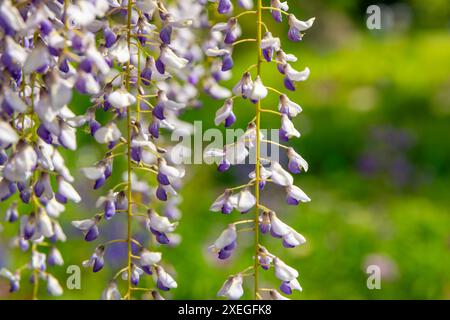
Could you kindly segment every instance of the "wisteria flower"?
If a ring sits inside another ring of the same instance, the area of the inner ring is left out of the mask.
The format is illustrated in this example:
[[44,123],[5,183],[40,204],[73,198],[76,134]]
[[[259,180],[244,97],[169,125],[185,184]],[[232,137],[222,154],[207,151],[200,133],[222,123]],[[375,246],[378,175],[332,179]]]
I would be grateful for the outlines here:
[[289,161],[288,162],[288,168],[290,172],[296,174],[300,173],[303,169],[306,173],[308,170],[308,164],[306,160],[297,153],[294,149],[290,147],[290,148],[287,149],[286,153]]
[[222,296],[227,298],[231,300],[237,300],[241,298],[244,292],[243,290],[242,283],[243,285],[243,280],[242,275],[238,274],[234,276],[230,276],[224,283],[218,293],[218,296]]
[[0,277],[4,277],[6,279],[10,282],[10,285],[9,292],[13,293],[14,292],[18,291],[20,288],[20,279],[21,281],[20,275],[19,273],[15,273],[15,274],[11,272],[5,268],[1,268],[3,269],[0,269]]
[[255,205],[256,203],[256,199],[252,193],[247,189],[245,189],[236,194],[235,194],[230,197],[230,201],[233,207],[235,207],[238,211],[242,213],[246,213],[252,209]]
[[[271,7],[285,11],[289,10],[289,7],[287,1],[283,2],[282,2],[279,0],[271,0],[270,5],[271,3]],[[280,11],[276,10],[271,10],[271,12],[273,19],[277,22],[282,22],[282,14]]]
[[237,234],[235,224],[230,224],[227,229],[224,230],[219,237],[214,243],[214,244],[209,247],[209,250],[215,253],[218,253],[218,259],[224,260],[231,256],[232,252],[236,247]]
[[292,294],[292,290],[296,290],[303,291],[297,279],[299,275],[298,271],[291,267],[287,265],[282,261],[278,258],[275,258],[273,262],[274,263],[275,275],[278,279],[282,280],[282,285],[281,283],[280,289],[283,293],[288,294]]
[[161,261],[162,254],[159,252],[151,252],[145,248],[141,250],[140,257],[140,265],[143,271],[151,275],[152,273],[152,267]]
[[94,252],[89,259],[90,260],[83,261],[82,265],[87,268],[92,267],[93,272],[97,272],[101,270],[103,268],[104,264],[104,257],[105,247],[101,245],[96,248]]
[[227,99],[224,104],[221,108],[217,110],[216,114],[215,123],[217,125],[224,123],[225,127],[229,127],[233,125],[236,120],[236,117],[233,112],[233,100],[231,99]]
[[264,36],[261,42],[261,47],[263,54],[264,58],[269,62],[272,61],[273,56],[275,51],[276,52],[281,49],[280,48],[281,44],[280,43],[280,39],[276,37],[273,37],[271,33],[267,32]]
[[296,90],[295,83],[297,82],[306,81],[309,77],[310,73],[310,69],[307,67],[302,71],[298,71],[294,69],[289,65],[291,64],[285,64],[283,68],[283,74],[285,75],[284,82],[285,87],[289,90],[294,91]]
[[98,236],[99,234],[99,230],[97,225],[102,217],[97,215],[94,218],[77,221],[72,221],[72,225],[83,233],[86,241],[91,241],[95,240]]
[[290,14],[288,18],[289,28],[288,36],[291,41],[298,41],[302,40],[302,31],[305,31],[309,29],[313,24],[315,20],[315,18],[310,18],[309,20],[305,21],[298,20],[293,14]]
[[286,202],[291,205],[297,205],[301,202],[308,202],[312,200],[298,187],[294,185],[288,185],[286,188]]
[[296,129],[294,125],[287,115],[283,114],[281,117],[281,127],[279,131],[279,135],[281,140],[283,141],[287,141],[291,138],[294,137],[298,138],[301,136],[300,132]]
[[160,290],[167,291],[174,288],[177,288],[177,282],[173,279],[171,275],[166,272],[163,267],[159,266],[155,267],[157,282],[157,286]]

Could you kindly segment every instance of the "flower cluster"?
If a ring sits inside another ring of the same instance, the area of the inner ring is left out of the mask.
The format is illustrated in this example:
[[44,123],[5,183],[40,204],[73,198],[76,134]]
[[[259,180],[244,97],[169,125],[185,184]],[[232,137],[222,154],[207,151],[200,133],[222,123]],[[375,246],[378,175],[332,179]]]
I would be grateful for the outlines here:
[[[67,240],[58,219],[68,202],[80,203],[81,197],[72,185],[74,179],[67,167],[61,150],[66,149],[73,151],[77,149],[76,131],[81,121],[69,107],[75,88],[79,89],[81,83],[86,84],[91,93],[98,85],[93,75],[86,78],[84,69],[90,67],[82,60],[90,54],[97,67],[106,72],[110,68],[100,52],[93,49],[89,42],[81,43],[78,34],[72,26],[74,12],[68,1],[27,1],[14,3],[10,0],[0,2],[0,45],[1,49],[0,66],[0,113],[0,163],[1,167],[0,190],[0,199],[8,205],[5,214],[5,221],[9,224],[18,223],[18,231],[13,243],[24,252],[30,252],[28,262],[11,271],[5,268],[0,271],[0,276],[9,280],[11,293],[19,290],[22,275],[28,272],[30,281],[33,285],[33,299],[38,298],[40,280],[45,281],[49,295],[60,296],[64,291],[55,276],[48,270],[48,266],[63,265],[64,259],[56,244]],[[95,5],[89,2],[91,15],[102,16],[105,10],[102,0]]]
[[[83,173],[92,182],[93,190],[106,186],[108,191],[97,200],[96,206],[101,211],[89,219],[73,221],[72,225],[83,234],[86,241],[91,242],[99,237],[101,225],[115,219],[125,218],[126,236],[122,239],[112,239],[96,246],[91,256],[82,264],[96,273],[104,268],[106,252],[110,246],[124,244],[127,248],[127,255],[124,267],[117,272],[103,293],[103,299],[132,299],[136,291],[150,293],[154,299],[164,299],[160,293],[177,287],[177,283],[162,265],[162,252],[154,251],[162,245],[175,246],[180,240],[175,232],[181,214],[176,205],[181,201],[178,193],[185,170],[174,163],[178,151],[164,145],[163,130],[183,130],[189,133],[192,127],[176,118],[189,105],[196,105],[197,90],[194,81],[189,76],[203,57],[195,41],[195,32],[200,20],[195,16],[203,14],[203,7],[190,0],[176,6],[166,6],[163,1],[151,0],[146,1],[106,1],[103,15],[86,21],[86,16],[91,15],[90,8],[75,4],[69,12],[79,19],[74,30],[85,56],[78,66],[85,80],[79,83],[78,89],[82,93],[93,93],[92,105],[78,120],[88,125],[88,130],[97,143],[105,145],[105,156],[90,167],[82,168]],[[126,162],[126,170],[123,175],[124,181],[112,187],[108,185],[114,172],[115,162]],[[152,275],[156,285],[154,289],[139,286],[144,275]],[[146,228],[144,236],[135,229],[134,220]],[[119,278],[124,280],[125,293],[121,293]],[[99,32],[102,36],[95,42],[93,31]],[[147,244],[140,238],[149,239]],[[97,119],[107,119],[100,123]],[[144,175],[146,180],[139,180]]]
[[[244,295],[243,282],[246,277],[254,277],[254,299],[287,299],[273,289],[259,288],[259,268],[267,270],[273,265],[276,277],[281,281],[280,290],[286,294],[291,294],[293,290],[301,290],[297,271],[272,254],[260,244],[259,233],[266,234],[281,240],[284,247],[292,248],[307,242],[303,236],[279,219],[275,211],[262,204],[261,193],[268,182],[284,188],[287,204],[292,205],[310,201],[309,197],[298,187],[294,185],[293,175],[308,170],[308,163],[292,148],[271,140],[266,140],[261,131],[261,115],[275,115],[280,118],[279,139],[284,142],[294,137],[300,137],[300,132],[294,127],[293,119],[303,110],[298,104],[290,100],[287,95],[274,88],[264,85],[261,71],[263,63],[273,63],[283,78],[284,85],[287,90],[294,91],[298,83],[307,79],[310,72],[308,67],[301,71],[295,70],[291,63],[297,61],[296,57],[283,51],[280,39],[272,35],[262,18],[264,11],[270,11],[275,22],[282,22],[283,16],[287,16],[289,27],[288,38],[292,41],[300,41],[303,37],[303,32],[312,26],[314,18],[304,21],[298,20],[294,15],[287,12],[289,8],[287,2],[272,0],[264,7],[263,0],[251,1],[237,1],[237,5],[246,10],[233,17],[233,3],[229,0],[216,0],[217,13],[227,15],[227,21],[218,23],[212,26],[209,39],[204,46],[207,55],[214,58],[210,68],[210,77],[205,83],[205,91],[215,99],[226,99],[224,105],[216,111],[215,124],[231,127],[236,121],[235,107],[237,99],[248,100],[255,106],[255,117],[250,121],[244,134],[232,144],[227,145],[222,149],[209,149],[204,156],[215,158],[219,163],[218,170],[222,172],[228,170],[231,166],[243,163],[249,155],[255,154],[255,170],[249,174],[249,182],[243,185],[228,189],[215,200],[210,210],[230,214],[234,209],[243,214],[247,213],[255,208],[256,212],[253,219],[238,221],[229,225],[209,249],[220,259],[230,258],[237,246],[238,232],[251,231],[255,233],[254,244],[255,248],[253,265],[226,280],[218,294],[231,299],[239,299]],[[233,56],[233,49],[237,44],[253,42],[257,45],[256,63],[244,71],[240,79],[231,91],[220,85],[220,81],[229,79],[234,65]],[[287,170],[277,161],[266,159],[261,156],[261,148],[262,144],[275,146],[285,151],[288,159]],[[241,35],[239,20],[245,15],[256,15],[256,38],[248,39],[239,39]],[[278,110],[263,108],[262,103],[271,92],[279,96]],[[238,226],[250,224],[252,228],[242,228],[238,230]]]

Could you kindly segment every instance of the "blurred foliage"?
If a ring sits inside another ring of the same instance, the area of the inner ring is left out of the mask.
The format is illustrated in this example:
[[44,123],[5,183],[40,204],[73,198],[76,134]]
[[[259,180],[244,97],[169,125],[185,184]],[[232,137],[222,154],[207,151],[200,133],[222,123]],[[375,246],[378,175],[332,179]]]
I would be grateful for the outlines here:
[[[317,24],[300,45],[286,42],[287,27],[268,23],[274,34],[281,36],[286,52],[295,52],[299,57],[296,68],[311,67],[312,77],[289,96],[305,109],[296,123],[303,136],[292,144],[310,162],[310,171],[297,177],[296,181],[314,201],[294,208],[285,206],[281,190],[269,187],[263,194],[264,202],[277,210],[281,218],[307,237],[308,243],[300,248],[285,250],[276,239],[263,237],[264,244],[286,262],[300,270],[300,281],[305,291],[292,297],[298,299],[450,299],[450,200],[448,196],[450,176],[450,146],[448,142],[450,113],[450,36],[448,27],[450,3],[446,0],[420,1],[405,1],[406,7],[392,1],[384,2],[395,11],[412,16],[407,27],[393,26],[387,30],[369,31],[365,29],[365,9],[371,1],[298,1],[290,5],[299,17],[318,16]],[[219,174],[213,166],[195,165],[189,168],[181,208],[184,214],[178,230],[184,239],[176,249],[163,249],[165,260],[175,266],[179,288],[170,293],[171,298],[198,299],[212,299],[229,274],[242,270],[252,262],[251,235],[239,237],[239,248],[229,262],[219,264],[206,248],[230,222],[237,219],[237,213],[227,216],[208,212],[210,204],[224,188],[243,181],[250,168],[234,168],[225,174]],[[64,214],[64,226],[70,240],[61,247],[67,265],[78,264],[89,257],[96,245],[83,242],[80,235],[70,226],[70,220],[86,218],[93,214],[93,204],[100,191],[92,192],[78,169],[98,159],[103,151],[86,136],[80,138],[81,151],[71,158],[70,168],[80,176],[77,187],[84,195],[82,206],[71,206]],[[82,290],[66,290],[64,299],[97,299],[110,278],[118,268],[124,252],[118,248],[107,254],[109,267],[97,274],[82,269]],[[214,114],[221,103],[204,97],[204,107],[186,112],[182,117],[188,121],[202,120],[204,129],[212,127]],[[7,240],[15,231],[16,226],[6,226],[0,241],[0,265],[21,265],[26,259],[25,254],[6,254]],[[237,56],[240,60],[228,85],[235,83],[241,72],[255,60],[251,43],[238,48]],[[382,290],[367,290],[365,266],[375,262],[382,266]],[[246,101],[235,106],[238,121],[234,127],[244,127],[254,114],[254,107]],[[282,82],[273,65],[264,65],[263,74],[265,84],[281,88]],[[22,281],[25,290],[12,296],[7,295],[7,283],[0,281],[0,298],[26,298],[27,281]],[[112,234],[120,234],[120,216],[102,237],[106,238]],[[264,284],[277,285],[272,271],[261,272]],[[263,120],[265,128],[277,128],[280,120],[266,116]],[[267,107],[277,108],[276,96],[263,101]],[[252,21],[244,23],[244,32],[251,35]],[[65,267],[58,267],[59,278],[66,278]],[[79,100],[80,111],[87,101]],[[42,287],[42,299],[46,297]]]

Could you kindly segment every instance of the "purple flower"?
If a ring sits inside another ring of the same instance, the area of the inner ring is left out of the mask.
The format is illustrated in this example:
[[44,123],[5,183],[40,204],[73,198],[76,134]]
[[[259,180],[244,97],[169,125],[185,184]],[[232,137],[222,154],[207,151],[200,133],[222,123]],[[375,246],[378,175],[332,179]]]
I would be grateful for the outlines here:
[[288,38],[292,41],[296,42],[302,40],[302,31],[305,31],[310,28],[313,24],[315,20],[315,18],[310,18],[309,20],[305,21],[301,21],[296,18],[293,14],[290,14],[288,18],[289,27]]
[[219,14],[227,14],[231,12],[233,8],[231,0],[219,0],[218,4],[218,8],[217,10]]
[[83,262],[82,265],[87,268],[92,267],[93,272],[97,272],[101,270],[103,268],[104,264],[104,258],[105,248],[102,244],[96,248],[94,252],[89,259]]
[[101,216],[97,215],[94,218],[90,219],[83,220],[77,221],[72,221],[72,225],[79,230],[85,235],[85,240],[91,242],[89,241],[93,241],[98,237],[99,233],[98,224],[101,219]]
[[[271,7],[279,9],[285,11],[289,10],[289,7],[287,1],[283,2],[282,2],[279,0],[271,0],[270,5],[271,3]],[[276,10],[271,10],[271,13],[274,20],[279,23],[282,22],[282,14],[280,11]]]
[[107,27],[103,30],[105,42],[105,47],[107,48],[111,48],[115,43],[117,39],[117,38],[116,34],[109,28]]
[[237,235],[236,228],[234,224],[230,224],[227,229],[224,230],[219,237],[214,243],[214,244],[209,247],[209,250],[214,253],[217,253],[219,259],[224,260],[228,258],[232,255],[233,250],[236,248],[237,244],[236,239],[237,241]]

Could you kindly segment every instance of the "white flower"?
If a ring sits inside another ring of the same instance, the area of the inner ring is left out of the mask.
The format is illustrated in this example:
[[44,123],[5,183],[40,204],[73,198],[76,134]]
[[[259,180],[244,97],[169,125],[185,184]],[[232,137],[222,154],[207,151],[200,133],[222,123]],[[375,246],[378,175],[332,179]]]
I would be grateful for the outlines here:
[[37,47],[33,49],[31,53],[28,56],[24,64],[23,70],[25,74],[30,74],[38,69],[44,65],[49,63],[50,61],[50,54],[47,48],[43,45],[38,45]]
[[167,165],[165,159],[161,158],[159,158],[159,172],[169,177],[170,178],[179,179],[183,178],[185,174],[185,170],[182,168],[178,168],[171,166]]
[[66,166],[65,167],[65,163],[64,159],[59,152],[55,149],[53,151],[53,155],[52,160],[55,171],[57,171],[64,179],[65,180],[69,182],[73,182],[74,180],[73,176],[71,176],[70,172]]
[[243,8],[247,10],[252,9],[253,7],[253,0],[238,0],[238,4]]
[[223,122],[225,122],[228,117],[233,114],[233,100],[231,99],[227,99],[222,107],[217,110],[215,120],[215,125],[217,126]]
[[289,198],[290,197],[298,201],[299,202],[310,202],[311,200],[300,188],[294,185],[290,185],[286,187],[286,191]]
[[131,94],[124,88],[123,87],[109,94],[108,99],[112,106],[118,109],[128,107],[136,102],[136,98]]
[[10,281],[10,283],[16,286],[15,291],[18,289],[20,280],[21,279],[20,275],[21,274],[17,272],[13,274],[12,272],[5,268],[1,268],[0,271],[0,277],[4,277],[6,279]]
[[58,241],[65,242],[67,238],[62,228],[58,222],[56,220],[53,224],[54,234],[54,238]]
[[231,204],[239,211],[243,213],[247,212],[252,208],[254,207],[256,203],[256,199],[250,191],[246,189],[244,189],[238,193],[231,196],[230,199]]
[[218,296],[222,296],[227,298],[231,300],[237,300],[241,298],[244,292],[242,286],[243,280],[242,276],[239,274],[234,276],[230,276],[224,283],[222,287],[218,292]]
[[71,4],[68,6],[67,13],[69,18],[74,24],[82,27],[90,24],[94,22],[96,15],[96,9],[94,4],[88,1],[82,0],[77,2],[77,4]]
[[299,138],[301,135],[299,131],[297,131],[294,125],[287,115],[285,114],[284,113],[281,117],[281,129],[280,129],[283,133],[283,135],[289,139],[290,138],[295,137]]
[[13,129],[9,123],[2,121],[0,121],[0,141],[5,145],[14,144],[18,142],[19,138],[15,130]]
[[[262,166],[260,166],[260,170],[259,173],[261,180],[266,180],[270,178],[272,174],[272,172],[264,167]],[[253,171],[249,173],[249,178],[251,179],[255,179],[256,177],[256,173],[257,172]]]
[[22,100],[16,92],[12,90],[8,87],[3,87],[4,98],[5,100],[9,105],[12,109],[18,112],[25,112],[27,108],[27,106],[23,100]]
[[149,218],[147,220],[147,226],[159,232],[164,233],[169,233],[174,231],[177,225],[177,223],[176,222],[172,223],[170,221],[167,217],[165,217],[158,215],[155,211],[151,211],[149,214]]
[[49,238],[53,236],[54,235],[54,231],[51,219],[50,218],[45,211],[46,210],[39,210],[37,221],[37,231],[43,236],[47,238]]
[[244,163],[246,158],[247,157],[249,153],[245,145],[245,142],[238,141],[238,142],[231,145],[226,146],[225,151],[225,158],[230,164],[234,165]]
[[167,66],[176,69],[180,69],[184,68],[187,64],[188,60],[177,56],[172,50],[171,48],[165,45],[164,44],[161,48],[161,54],[160,58],[163,63]]
[[158,98],[157,98],[159,103],[163,103],[165,109],[168,109],[176,112],[186,107],[186,105],[185,103],[181,103],[168,99],[167,95],[166,95],[165,91],[161,90],[158,93]]
[[46,265],[45,261],[46,259],[46,255],[37,251],[33,251],[32,254],[31,261],[30,265],[32,269],[44,270]]
[[105,59],[101,53],[96,49],[94,45],[91,45],[86,51],[86,56],[90,58],[93,61],[97,68],[100,72],[101,73],[105,75],[108,74],[111,69],[107,63],[106,63]]
[[[145,273],[144,272],[142,269],[137,266],[133,264],[131,268],[131,276],[132,282],[134,281],[136,285],[139,280],[140,276]],[[122,272],[121,276],[123,280],[128,280],[128,271],[126,270]]]
[[222,100],[231,97],[232,92],[231,94],[230,90],[225,87],[221,86],[217,82],[213,81],[214,82],[210,82],[206,81],[205,88],[208,94],[212,96],[214,98],[218,100]]
[[267,32],[261,42],[261,44],[260,48],[262,49],[273,48],[273,50],[277,51],[279,50],[281,45],[280,40],[278,37],[273,37],[271,33],[269,32]]
[[300,31],[305,31],[310,28],[313,24],[315,20],[315,17],[311,18],[306,21],[302,21],[297,19],[293,14],[290,14],[288,18],[288,20],[289,26],[290,26]]
[[297,167],[298,165],[298,169],[303,169],[306,173],[308,170],[308,164],[306,160],[296,152],[293,148],[289,147],[286,152],[288,157],[289,161],[296,164]]
[[215,57],[219,56],[223,56],[231,53],[230,52],[230,51],[226,49],[220,49],[217,47],[213,47],[215,48],[208,48],[205,53],[206,53],[207,56]]
[[298,71],[294,69],[288,64],[287,64],[285,68],[285,72],[287,77],[292,80],[298,82],[302,81],[306,81],[309,77],[310,73],[310,69],[307,67],[302,71]]
[[76,129],[68,125],[64,122],[62,122],[61,129],[59,137],[59,139],[62,145],[66,148],[70,150],[76,150],[77,148],[76,135]]
[[234,224],[230,224],[227,229],[224,230],[214,243],[214,244],[209,247],[209,250],[215,253],[218,252],[229,245],[233,243],[237,239],[237,235],[236,228]]
[[268,92],[267,88],[263,85],[262,81],[259,75],[258,75],[254,81],[253,84],[253,88],[250,97],[250,99],[255,101],[263,99],[267,96]]
[[97,95],[100,91],[100,86],[92,74],[88,73],[82,73],[82,80],[85,84],[85,88],[88,94],[93,95]]
[[211,206],[210,209],[210,211],[217,212],[223,210],[223,207],[226,206],[231,213],[232,207],[232,205],[230,201],[231,192],[230,191],[226,191],[218,197]]
[[156,266],[155,271],[156,269],[156,274],[158,281],[163,286],[168,289],[177,288],[177,283],[173,278],[173,277],[166,272],[161,266]]
[[278,109],[281,113],[287,114],[288,116],[292,118],[297,116],[298,114],[302,112],[302,107],[297,104],[291,101],[287,96],[283,94],[284,95],[280,95]]
[[54,265],[58,265],[59,266],[64,265],[64,261],[61,253],[56,247],[52,247],[49,252],[49,259],[52,259]]
[[276,216],[275,212],[270,212],[269,215],[271,227],[272,232],[277,235],[281,237],[285,236],[291,232],[291,228],[283,222]]
[[88,232],[90,228],[94,226],[96,223],[95,219],[86,219],[82,220],[72,221],[71,224],[76,228],[84,233]]
[[58,280],[53,276],[49,274],[47,276],[47,290],[50,295],[55,296],[59,296],[63,294],[63,289],[60,284]]
[[105,126],[100,128],[95,132],[94,136],[97,142],[102,143],[107,143],[112,142],[117,140],[121,137],[121,133],[117,126],[114,122],[110,122]]
[[284,262],[277,257],[273,259],[273,263],[276,277],[281,280],[287,282],[291,281],[297,278],[299,275],[298,271],[284,263]]
[[102,292],[102,296],[101,299],[104,300],[119,300],[121,299],[121,295],[119,290],[118,289],[117,284],[115,281],[111,281],[106,289]]
[[[246,72],[235,86],[232,91],[236,96],[242,96],[246,98],[252,95],[253,89],[253,82],[251,78],[250,72]],[[261,89],[263,91],[264,89],[259,88],[257,92],[255,93],[261,93]]]
[[274,161],[271,162],[271,167],[270,169],[272,173],[271,176],[272,181],[276,184],[280,185],[281,186],[289,186],[293,184],[293,178],[291,174],[282,168],[282,167],[278,162]]
[[72,90],[73,84],[67,80],[55,75],[55,78],[50,87],[51,106],[55,110],[59,110],[70,102],[72,98]]
[[17,31],[21,30],[25,28],[25,23],[19,11],[11,2],[11,0],[4,0],[0,6],[0,14],[7,24],[10,27]]
[[109,55],[118,62],[122,64],[124,64],[130,60],[130,51],[129,53],[127,42],[125,38],[122,38],[118,41],[117,41],[109,51]]
[[86,177],[91,180],[96,180],[102,178],[104,174],[104,167],[102,166],[96,166],[94,167],[90,167],[82,168],[81,170]]
[[289,227],[290,231],[290,232],[283,236],[284,245],[287,247],[295,247],[303,244],[306,243],[306,240],[303,235],[302,235],[293,229]]
[[285,284],[292,289],[290,290],[297,290],[301,292],[302,290],[302,288],[300,284],[297,279],[294,279]]
[[77,191],[75,190],[71,184],[67,182],[63,179],[58,179],[58,193],[59,193],[66,198],[73,201],[73,202],[77,203],[81,201],[81,198]]
[[150,266],[158,263],[159,262],[160,262],[162,255],[160,252],[150,252],[149,250],[145,249],[143,249],[140,255],[140,264],[143,266]]
[[28,54],[26,50],[20,45],[16,43],[12,37],[8,36],[6,36],[5,41],[6,42],[5,51],[13,60],[13,61],[21,66],[25,63]]
[[32,171],[35,167],[37,163],[37,155],[34,149],[31,145],[23,145],[19,147],[19,151],[11,157],[6,164],[3,170],[3,175],[7,180],[16,182],[19,181],[26,181],[32,175]]

